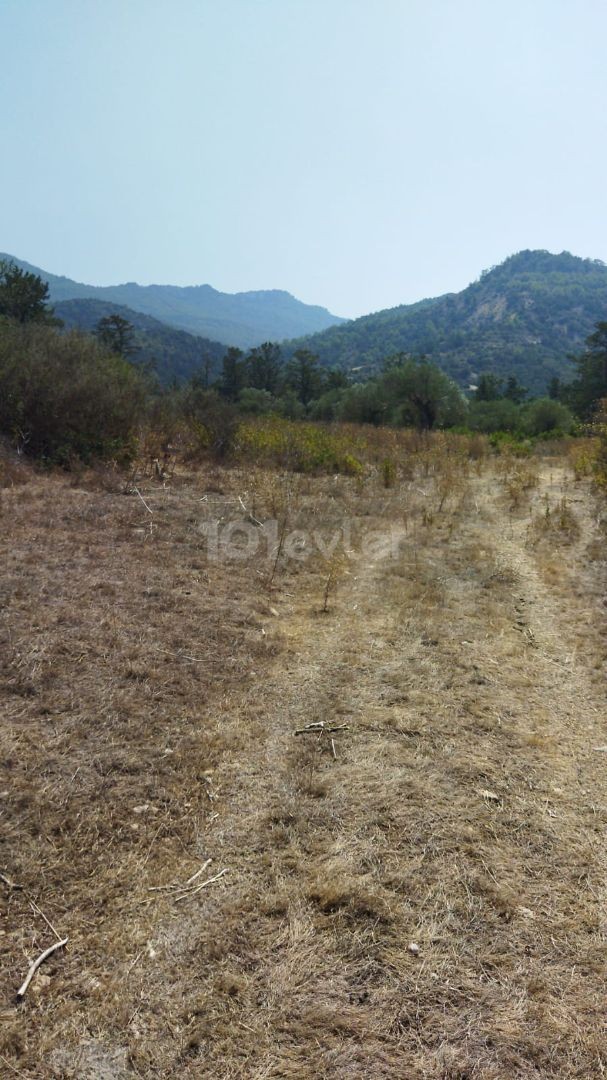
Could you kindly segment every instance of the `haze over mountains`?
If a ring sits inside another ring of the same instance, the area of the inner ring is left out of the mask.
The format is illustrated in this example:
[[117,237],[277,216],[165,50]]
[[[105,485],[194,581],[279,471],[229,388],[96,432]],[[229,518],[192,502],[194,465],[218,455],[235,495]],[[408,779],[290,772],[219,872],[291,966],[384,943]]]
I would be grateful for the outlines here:
[[131,282],[114,286],[98,286],[81,283],[51,273],[12,255],[0,254],[0,259],[9,259],[24,269],[38,275],[49,284],[51,303],[56,304],[65,300],[91,299],[130,308],[182,330],[228,345],[248,348],[269,340],[275,341],[316,332],[345,321],[321,307],[304,304],[284,290],[263,290],[231,294],[220,292],[206,284],[194,286],[153,285],[143,286]]
[[596,322],[607,320],[607,266],[598,260],[583,259],[570,254],[527,250],[511,256],[462,291],[385,310],[350,321],[337,318],[324,309],[303,304],[284,291],[223,294],[207,285],[189,287],[124,285],[105,287],[83,285],[47,272],[16,258],[16,263],[49,282],[51,302],[66,325],[92,330],[102,316],[117,312],[135,325],[141,360],[155,360],[161,380],[184,379],[205,365],[212,379],[218,374],[227,344],[247,348],[268,340],[284,342],[283,353],[287,357],[300,347],[315,353],[324,366],[344,369],[361,381],[380,369],[385,359],[398,353],[427,356],[467,389],[483,371],[506,377],[513,374],[534,393],[543,393],[553,375],[567,379],[571,373],[570,355],[580,350]]

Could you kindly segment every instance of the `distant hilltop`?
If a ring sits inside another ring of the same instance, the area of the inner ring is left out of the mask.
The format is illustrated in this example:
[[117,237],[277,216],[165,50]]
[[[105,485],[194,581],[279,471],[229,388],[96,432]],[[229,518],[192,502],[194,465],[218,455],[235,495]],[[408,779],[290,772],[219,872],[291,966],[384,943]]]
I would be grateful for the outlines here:
[[51,273],[12,255],[0,253],[0,259],[9,259],[24,269],[38,275],[49,284],[51,303],[84,299],[102,301],[106,304],[119,305],[147,315],[178,329],[227,345],[249,348],[269,340],[277,341],[318,332],[345,321],[319,306],[307,305],[283,290],[263,290],[231,294],[218,291],[207,284],[194,286],[151,285],[143,286],[131,282],[113,286],[98,286],[85,284]]
[[479,279],[460,292],[380,311],[289,343],[290,350],[306,347],[318,355],[323,365],[355,372],[358,380],[374,374],[388,356],[401,352],[427,356],[465,388],[473,384],[480,372],[493,372],[500,376],[516,375],[532,392],[544,392],[552,376],[569,377],[572,369],[567,356],[579,350],[597,321],[607,321],[607,266],[599,260],[583,259],[566,252],[555,254],[541,250],[525,250],[482,273]]

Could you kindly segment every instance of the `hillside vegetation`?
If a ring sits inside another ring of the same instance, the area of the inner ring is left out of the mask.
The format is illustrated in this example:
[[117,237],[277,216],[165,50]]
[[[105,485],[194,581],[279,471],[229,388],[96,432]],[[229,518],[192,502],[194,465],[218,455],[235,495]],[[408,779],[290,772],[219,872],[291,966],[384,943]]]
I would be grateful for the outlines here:
[[459,293],[381,311],[290,344],[292,349],[307,348],[316,354],[324,366],[356,370],[357,377],[367,377],[378,369],[386,358],[396,353],[425,354],[465,388],[475,383],[480,372],[492,372],[500,376],[514,375],[534,392],[544,392],[553,377],[568,378],[571,371],[567,356],[578,349],[597,321],[607,320],[607,266],[597,260],[582,259],[565,252],[557,256],[545,251],[523,251],[483,274],[480,279]]
[[185,381],[197,372],[206,371],[210,379],[218,377],[225,352],[225,345],[174,328],[152,317],[108,301],[89,299],[74,299],[57,302],[54,307],[55,314],[63,323],[66,329],[76,329],[93,333],[101,320],[109,316],[117,315],[126,320],[133,328],[134,361],[154,371],[161,382],[166,384],[174,380]]
[[132,282],[113,286],[97,286],[81,283],[48,272],[10,255],[0,254],[0,261],[6,259],[48,282],[51,303],[79,299],[92,299],[129,308],[196,335],[226,344],[247,348],[269,340],[278,340],[316,332],[343,321],[322,307],[304,304],[284,290],[263,290],[230,294],[220,292],[207,284],[183,287],[168,285],[142,286]]

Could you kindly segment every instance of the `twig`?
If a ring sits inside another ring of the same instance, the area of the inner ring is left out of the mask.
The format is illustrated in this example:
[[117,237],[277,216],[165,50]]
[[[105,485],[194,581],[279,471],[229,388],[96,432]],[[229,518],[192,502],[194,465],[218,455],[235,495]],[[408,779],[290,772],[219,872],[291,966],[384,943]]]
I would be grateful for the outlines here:
[[185,884],[174,882],[166,885],[158,886],[148,887],[148,891],[162,891],[181,890],[188,889],[200,876],[212,861],[212,858],[208,858],[198,871],[188,879]]
[[125,975],[125,980],[127,980],[130,974],[137,964],[143,955],[143,952],[139,952],[135,957],[135,958],[131,963]]
[[32,964],[23,983],[17,992],[17,997],[23,998],[34,975],[43,962],[52,954],[61,947],[63,947],[67,944],[69,939],[67,937],[56,942],[44,951]]
[[335,725],[327,726],[324,721],[320,721],[311,723],[302,728],[294,730],[294,734],[297,735],[309,733],[332,733],[348,729],[349,725],[346,723]]
[[175,903],[186,898],[194,895],[203,889],[208,885],[220,879],[224,874],[228,872],[228,868],[225,868],[216,875],[206,880],[195,888],[190,890],[175,898]]
[[0,1053],[0,1060],[4,1062],[8,1067],[16,1076],[23,1077],[26,1075],[16,1068]]
[[153,512],[141,494],[138,488],[134,486],[133,490],[138,496],[141,501],[148,512],[153,516]]
[[212,861],[212,858],[208,858],[196,873],[190,877],[183,887],[186,888],[192,884],[204,871],[208,867]]
[[185,654],[182,652],[176,652],[158,647],[153,646],[154,650],[163,654],[169,655],[179,659],[183,659],[191,662],[198,663],[218,664],[231,662],[232,663],[236,663],[238,658],[232,657],[219,659],[207,658],[198,658]]
[[62,940],[61,939],[60,935],[47,917],[44,913],[38,906],[35,902],[30,899],[30,905],[34,911],[42,917],[49,927],[54,934],[58,941]]
[[333,738],[331,738],[331,746],[332,754],[334,759],[337,760],[337,756],[336,752],[335,743]]
[[256,518],[247,508],[239,494],[238,500],[243,510],[247,515],[250,522],[263,528],[263,523]]

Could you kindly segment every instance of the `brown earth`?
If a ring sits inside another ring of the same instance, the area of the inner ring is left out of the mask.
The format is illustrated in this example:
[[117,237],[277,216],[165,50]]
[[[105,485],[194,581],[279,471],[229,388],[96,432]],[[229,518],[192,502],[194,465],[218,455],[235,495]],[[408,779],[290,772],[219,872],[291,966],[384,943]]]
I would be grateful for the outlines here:
[[[128,1077],[297,1078],[587,1078],[604,1076],[607,1063],[604,998],[607,865],[605,830],[605,682],[604,551],[597,505],[585,481],[574,482],[566,462],[548,457],[532,462],[453,462],[441,450],[384,490],[378,477],[297,479],[233,470],[185,475],[166,488],[148,483],[140,498],[58,478],[37,478],[2,492],[0,811],[0,1064],[9,1076],[120,1080]],[[273,560],[209,561],[199,522],[247,518],[243,505],[260,521],[275,515],[309,531],[290,551],[297,555],[315,527],[327,538],[346,519],[353,525],[346,558],[281,558],[269,588]],[[21,1004],[14,997],[32,959],[55,939],[41,912],[69,942],[41,967]],[[328,613],[321,610],[329,572]]]

